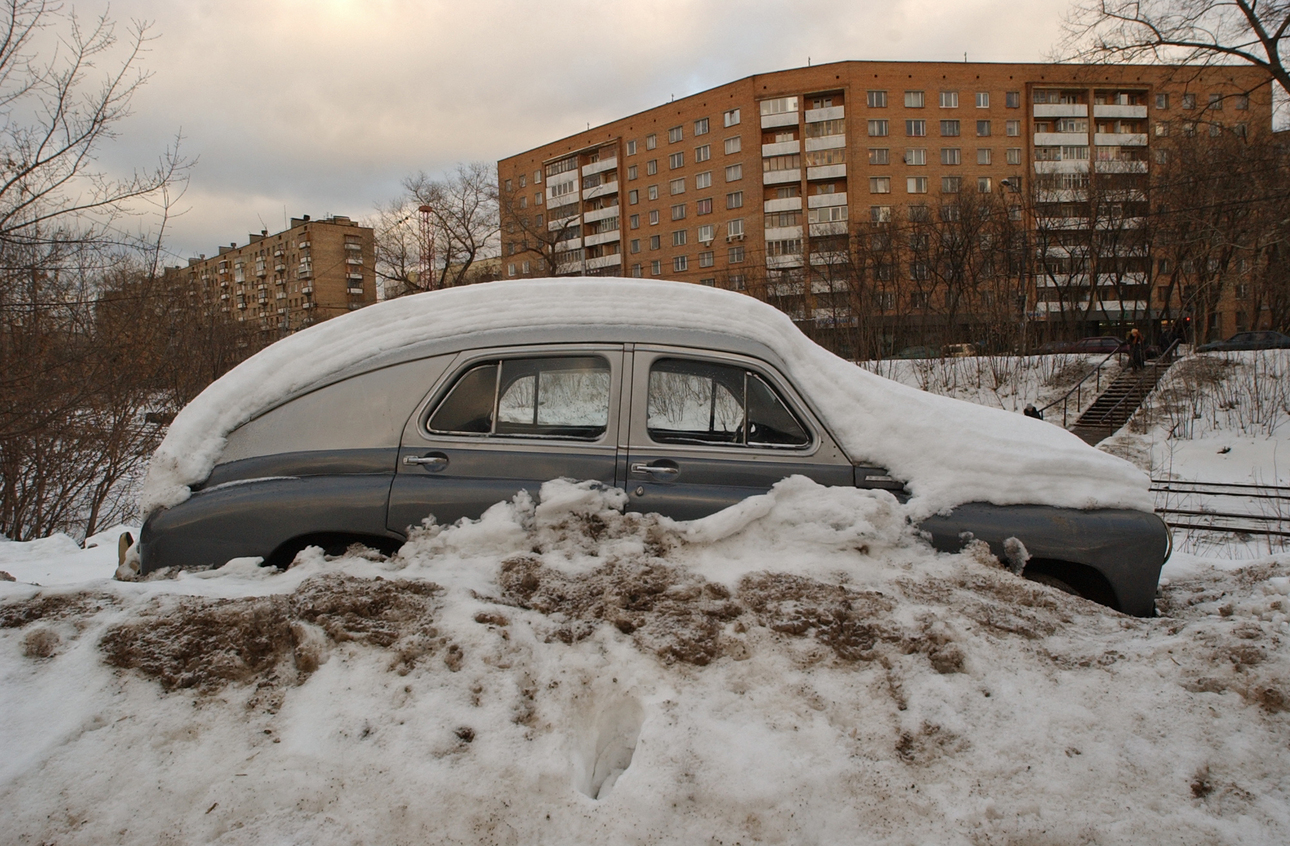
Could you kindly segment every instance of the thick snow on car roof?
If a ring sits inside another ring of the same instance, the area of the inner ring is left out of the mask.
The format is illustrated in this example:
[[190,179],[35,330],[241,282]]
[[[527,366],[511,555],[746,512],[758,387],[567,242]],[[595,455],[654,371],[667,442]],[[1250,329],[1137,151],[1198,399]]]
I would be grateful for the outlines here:
[[270,408],[333,375],[407,347],[466,333],[586,325],[713,331],[744,337],[774,349],[794,382],[853,461],[880,465],[907,482],[916,519],[969,501],[1152,510],[1148,478],[1128,462],[1093,449],[1071,433],[1049,423],[920,391],[871,374],[819,347],[803,335],[785,314],[748,296],[687,283],[602,278],[504,281],[439,291],[381,303],[314,326],[271,345],[214,382],[178,414],[152,461],[140,500],[143,515],[187,500],[190,485],[202,482],[218,462],[227,434]]

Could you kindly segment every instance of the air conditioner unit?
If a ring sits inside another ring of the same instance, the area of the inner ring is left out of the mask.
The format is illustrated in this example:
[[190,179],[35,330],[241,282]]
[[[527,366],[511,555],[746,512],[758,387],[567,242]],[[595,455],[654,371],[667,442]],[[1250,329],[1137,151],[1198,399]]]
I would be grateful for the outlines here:
[[742,234],[728,235],[726,237],[727,242],[730,242],[738,240],[741,241],[744,239],[744,234],[740,233]]

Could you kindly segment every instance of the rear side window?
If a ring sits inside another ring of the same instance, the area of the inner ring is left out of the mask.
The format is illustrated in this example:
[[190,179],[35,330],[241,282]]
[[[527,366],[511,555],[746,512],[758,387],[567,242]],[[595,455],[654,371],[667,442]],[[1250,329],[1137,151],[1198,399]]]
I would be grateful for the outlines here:
[[610,366],[607,360],[594,356],[508,359],[479,363],[463,373],[429,416],[426,426],[432,433],[580,439],[593,440],[602,436],[607,428],[610,393]]
[[810,444],[809,433],[775,391],[760,375],[737,366],[690,360],[663,358],[654,362],[650,371],[647,406],[647,427],[650,438],[658,443],[688,443],[767,447],[801,447]]

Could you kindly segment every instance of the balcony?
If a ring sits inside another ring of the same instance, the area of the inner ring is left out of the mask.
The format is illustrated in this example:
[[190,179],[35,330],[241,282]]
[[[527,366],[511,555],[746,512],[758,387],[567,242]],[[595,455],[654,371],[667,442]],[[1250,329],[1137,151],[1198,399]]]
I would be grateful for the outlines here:
[[582,200],[589,200],[617,193],[619,184],[616,180],[583,190],[582,195]]
[[584,177],[610,170],[616,169],[618,164],[617,156],[606,159],[603,159],[586,165],[582,167],[581,172]]
[[1132,161],[1118,160],[1116,161],[1099,161],[1095,163],[1095,169],[1097,173],[1148,173],[1148,163],[1145,161]]
[[838,221],[834,222],[814,223],[809,224],[809,235],[812,237],[818,237],[834,235],[846,235],[848,230],[846,221]]
[[592,246],[614,242],[620,240],[620,230],[616,229],[608,232],[594,234],[585,237],[584,241],[586,246]]
[[[768,296],[782,297],[799,296],[804,293],[804,283],[800,281],[789,281],[785,282],[769,282],[766,286]],[[800,261],[800,256],[797,257]]]
[[1056,117],[1086,117],[1088,113],[1088,104],[1035,104],[1033,113],[1035,118]]
[[621,254],[613,254],[594,258],[590,258],[586,260],[586,267],[589,271],[622,265],[622,258]]
[[1085,217],[1048,217],[1037,220],[1037,228],[1044,231],[1063,230],[1076,230],[1087,229],[1089,226],[1089,220]]
[[766,241],[797,239],[803,238],[803,226],[790,226],[788,227],[778,227],[765,229],[765,237]]
[[1034,137],[1034,145],[1039,146],[1087,146],[1089,142],[1087,132],[1035,132]]
[[[362,250],[362,245],[358,242],[346,242],[343,247],[347,250]],[[307,246],[309,242],[305,242],[302,246]]]
[[364,293],[364,289],[361,285],[355,286],[356,285],[351,285],[346,288],[347,293],[351,295],[360,295]]
[[298,279],[310,278],[312,276],[312,272],[311,268],[300,268],[296,274]]
[[1145,119],[1147,115],[1147,105],[1094,105],[1094,118],[1114,118]]
[[311,295],[314,289],[312,285],[306,285],[301,288],[301,293],[305,295]]
[[801,144],[799,140],[762,144],[762,153],[763,157],[795,154],[800,152]]
[[275,299],[280,300],[286,299],[287,295],[286,291],[280,291],[275,294]]
[[255,275],[260,277],[264,277],[267,272],[265,266],[261,265],[257,265],[255,271]]
[[273,253],[274,258],[281,257],[286,253],[281,249],[276,249]]
[[772,212],[802,210],[802,197],[792,197],[767,200],[763,202],[764,212],[768,213]]
[[766,256],[766,268],[771,269],[801,268],[804,264],[804,257],[800,254],[791,254],[793,255]]
[[1147,146],[1147,135],[1143,133],[1096,133],[1094,137],[1094,146],[1123,146],[1140,147]]
[[348,256],[344,262],[348,265],[362,265],[362,260],[361,256]]
[[831,107],[816,109],[808,109],[805,113],[805,119],[807,123],[841,119],[845,117],[845,107],[840,105]]
[[310,301],[306,301],[300,306],[304,309],[311,309],[316,307],[316,303]]
[[1088,173],[1090,163],[1086,160],[1068,160],[1066,161],[1034,161],[1034,169],[1036,173]]
[[767,115],[761,115],[761,126],[763,129],[787,126],[794,126],[798,124],[799,113],[795,111],[777,114]]
[[808,208],[823,208],[827,207],[847,205],[847,192],[840,192],[829,194],[819,194],[808,196]]
[[578,226],[583,221],[579,215],[575,215],[571,217],[553,219],[548,222],[548,231],[557,231]]
[[848,253],[842,251],[826,251],[822,252],[812,252],[809,257],[810,264],[817,267],[822,266],[826,267],[843,265],[847,263],[849,259]]
[[807,138],[805,141],[805,148],[807,152],[829,149],[844,148],[846,145],[846,136],[841,134],[825,136],[816,138]]
[[275,272],[280,273],[286,270],[286,265],[282,263],[277,263],[279,264],[275,264],[274,269]]
[[[298,249],[308,249],[311,245],[310,241],[305,240],[298,243]],[[349,248],[350,244],[346,244],[346,248]],[[357,247],[358,245],[354,245]]]
[[835,164],[811,167],[807,167],[807,179],[811,180],[845,178],[846,174],[846,167],[845,163]]
[[614,217],[618,215],[620,210],[619,205],[614,205],[588,211],[582,217],[583,222],[590,223]]
[[795,168],[786,170],[770,171],[763,172],[763,184],[767,185],[789,183],[797,183],[801,181],[801,168]]
[[363,278],[363,274],[360,272],[350,272],[345,275],[348,280],[355,280],[361,282]]

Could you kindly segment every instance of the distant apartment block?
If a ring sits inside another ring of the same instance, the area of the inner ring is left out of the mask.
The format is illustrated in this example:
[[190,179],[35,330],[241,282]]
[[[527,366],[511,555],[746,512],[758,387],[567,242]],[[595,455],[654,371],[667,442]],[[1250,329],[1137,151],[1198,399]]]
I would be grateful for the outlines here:
[[[1026,232],[1024,260],[1011,269],[1019,287],[1006,299],[1030,321],[1046,321],[1082,308],[1092,321],[1130,322],[1156,313],[1162,297],[1180,298],[1182,291],[1156,292],[1149,245],[1128,240],[1114,248],[1115,290],[1085,256],[1100,213],[1088,213],[1090,183],[1112,186],[1118,225],[1129,230],[1150,211],[1147,187],[1158,140],[1186,134],[1270,130],[1271,96],[1266,75],[1253,68],[849,61],[751,76],[539,146],[497,162],[502,202],[502,277],[560,274],[668,278],[755,292],[805,324],[830,325],[857,321],[855,297],[843,304],[836,296],[841,265],[885,287],[868,304],[866,314],[912,315],[929,306],[919,283],[930,270],[916,257],[885,265],[875,255],[886,230],[952,215],[975,202],[1001,204]],[[964,320],[989,304],[980,297],[964,305]]]
[[204,292],[215,309],[232,321],[252,324],[267,332],[289,333],[376,302],[373,230],[340,215],[314,221],[307,215],[291,220],[290,229],[271,235],[265,230],[249,236],[247,244],[222,246],[215,257],[190,259],[187,266],[166,268],[166,278],[190,285],[193,290]]

